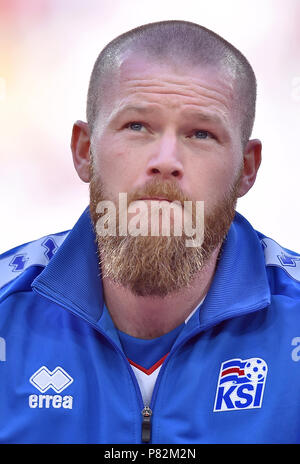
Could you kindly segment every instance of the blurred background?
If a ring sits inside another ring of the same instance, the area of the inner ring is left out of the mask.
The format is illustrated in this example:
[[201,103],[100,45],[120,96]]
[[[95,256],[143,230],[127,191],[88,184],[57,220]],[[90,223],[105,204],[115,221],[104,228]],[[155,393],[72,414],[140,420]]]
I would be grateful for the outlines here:
[[263,145],[263,160],[256,183],[247,196],[239,200],[237,210],[247,217],[254,227],[286,247],[300,252],[299,230],[300,226],[299,195],[300,187],[300,50],[300,0],[150,0],[0,0],[0,154],[1,164],[0,205],[1,211],[0,252],[48,234],[70,229],[88,204],[88,185],[79,180],[73,166],[70,147],[70,140],[73,122],[77,119],[86,120],[85,114],[86,96],[90,74],[97,55],[106,44],[116,36],[136,26],[157,20],[180,19],[196,22],[215,31],[234,45],[248,58],[254,69],[258,82],[257,116],[252,138],[261,138]]

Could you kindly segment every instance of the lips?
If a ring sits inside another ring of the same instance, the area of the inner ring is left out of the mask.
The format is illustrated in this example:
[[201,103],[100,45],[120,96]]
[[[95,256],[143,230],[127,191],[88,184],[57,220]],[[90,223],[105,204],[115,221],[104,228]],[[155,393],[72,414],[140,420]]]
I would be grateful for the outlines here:
[[170,202],[172,201],[166,198],[160,197],[146,197],[144,198],[139,198],[138,201],[145,201],[149,200],[160,201],[166,201]]

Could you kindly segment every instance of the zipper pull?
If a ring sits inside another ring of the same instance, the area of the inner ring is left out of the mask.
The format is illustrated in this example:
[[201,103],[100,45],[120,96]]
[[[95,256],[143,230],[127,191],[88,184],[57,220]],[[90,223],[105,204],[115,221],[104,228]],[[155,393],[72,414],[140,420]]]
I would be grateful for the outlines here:
[[152,411],[149,406],[145,406],[141,412],[143,417],[142,426],[142,442],[144,442],[149,443],[151,439],[151,421]]

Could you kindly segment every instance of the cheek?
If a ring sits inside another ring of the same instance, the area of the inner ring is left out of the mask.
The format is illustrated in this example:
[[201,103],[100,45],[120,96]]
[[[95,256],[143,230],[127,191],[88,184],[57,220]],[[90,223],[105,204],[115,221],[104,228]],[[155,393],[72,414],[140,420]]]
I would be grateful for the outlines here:
[[97,174],[101,178],[103,183],[107,186],[110,191],[127,192],[132,186],[137,174],[141,168],[142,157],[139,157],[130,151],[126,144],[111,140],[111,139],[103,137],[94,148],[94,169]]
[[193,189],[194,191],[193,197],[195,197],[199,200],[204,201],[204,208],[210,210],[223,201],[224,197],[228,195],[235,180],[236,179],[235,172],[232,165],[223,164],[215,163],[217,164],[203,166],[194,171]]

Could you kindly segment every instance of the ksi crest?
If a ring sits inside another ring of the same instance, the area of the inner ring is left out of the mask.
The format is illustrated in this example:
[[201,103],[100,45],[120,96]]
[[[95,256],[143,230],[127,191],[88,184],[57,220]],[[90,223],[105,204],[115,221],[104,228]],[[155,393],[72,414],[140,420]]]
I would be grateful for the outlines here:
[[251,358],[244,360],[237,358],[226,361],[222,363],[219,375],[214,407],[214,412],[244,409],[260,408],[262,403],[263,396],[268,368],[266,362],[260,358]]

